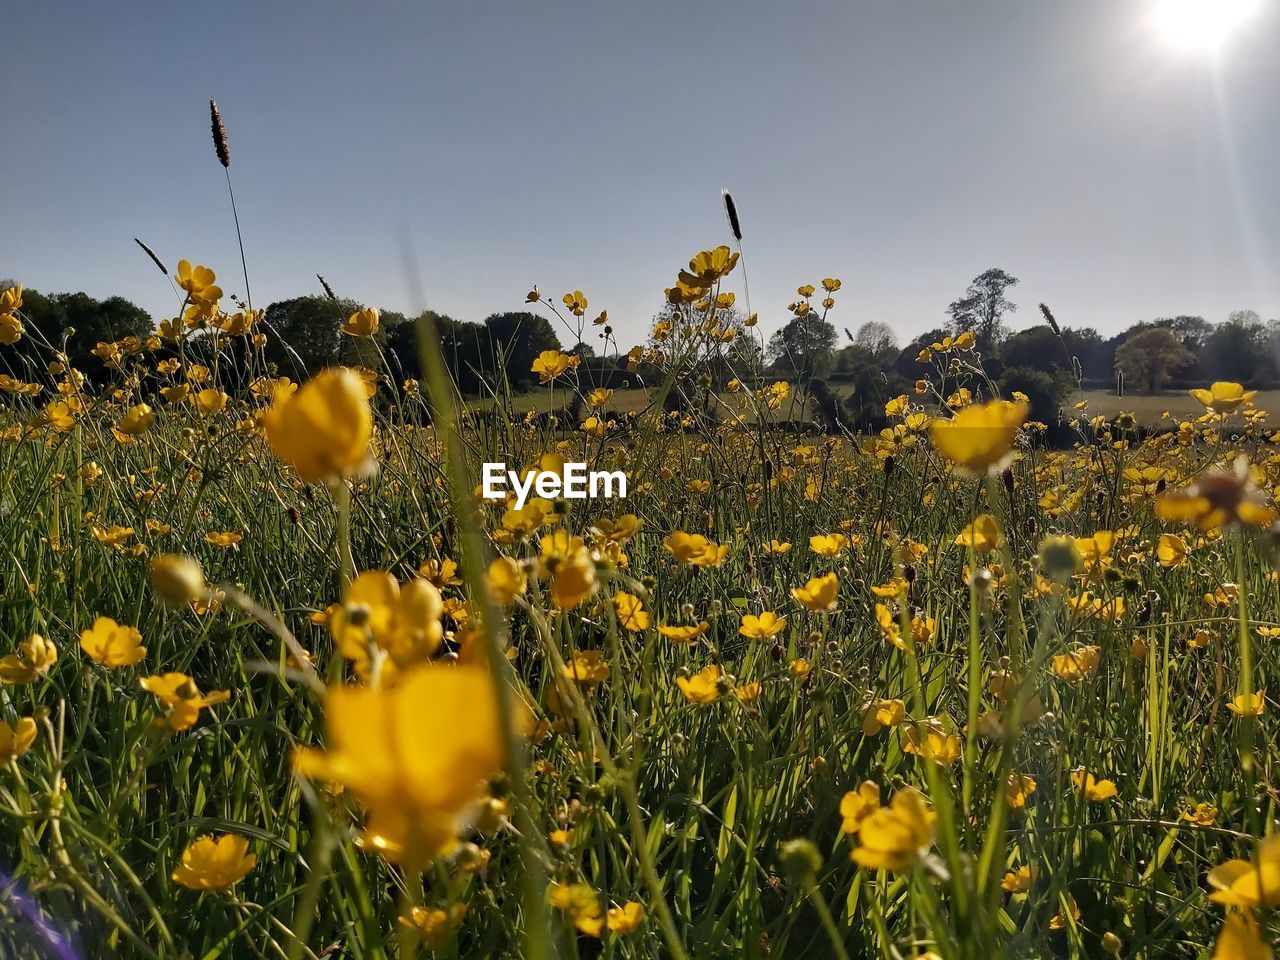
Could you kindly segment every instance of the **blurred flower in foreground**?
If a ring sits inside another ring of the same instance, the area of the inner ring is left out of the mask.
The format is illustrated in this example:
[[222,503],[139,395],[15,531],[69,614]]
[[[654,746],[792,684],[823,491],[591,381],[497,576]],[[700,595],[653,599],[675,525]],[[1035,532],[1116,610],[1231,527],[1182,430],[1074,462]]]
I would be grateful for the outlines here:
[[479,810],[486,793],[486,780],[501,770],[505,755],[496,690],[487,669],[430,665],[417,668],[391,690],[332,685],[324,698],[328,751],[300,748],[294,755],[294,770],[307,777],[340,784],[350,789],[368,812],[363,845],[394,862],[420,867],[455,846],[458,833]]
[[364,383],[356,373],[348,368],[331,368],[320,373],[294,393],[278,391],[272,406],[264,416],[263,424],[267,442],[278,456],[293,467],[304,481],[311,483],[334,479],[357,471],[370,461],[369,444],[372,434],[372,415]]
[[1154,510],[1160,519],[1177,522],[1192,522],[1205,531],[1240,524],[1261,527],[1269,526],[1277,518],[1274,509],[1267,505],[1265,496],[1254,481],[1253,470],[1247,458],[1242,455],[1236,458],[1230,467],[1205,471],[1183,490],[1169,491],[1157,497]]
[[935,419],[930,425],[930,434],[934,447],[955,464],[975,473],[981,473],[1002,467],[1007,461],[1019,428],[1025,421],[1030,409],[1026,403],[997,400],[988,403],[966,407],[949,420]]

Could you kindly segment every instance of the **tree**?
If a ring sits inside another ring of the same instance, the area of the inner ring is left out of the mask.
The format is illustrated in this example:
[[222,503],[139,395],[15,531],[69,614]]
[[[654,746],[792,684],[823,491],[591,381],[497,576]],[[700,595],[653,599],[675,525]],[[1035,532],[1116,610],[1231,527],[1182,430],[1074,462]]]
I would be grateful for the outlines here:
[[1007,397],[1016,391],[1026,395],[1029,402],[1031,419],[1051,424],[1057,418],[1064,403],[1071,394],[1076,385],[1074,376],[1060,365],[1057,369],[1049,370],[1025,366],[1013,366],[1004,370],[1000,379],[1002,391]]
[[544,316],[527,312],[509,312],[490,315],[484,322],[489,341],[491,364],[486,367],[495,374],[502,368],[513,388],[532,384],[534,377],[531,370],[534,359],[543,351],[561,349],[561,343],[549,321]]
[[335,301],[323,296],[310,295],[272,303],[266,309],[263,322],[270,334],[266,351],[267,360],[275,364],[280,373],[297,380],[303,379],[339,362],[341,343],[340,327],[347,317],[361,308],[360,304],[346,299]]
[[1042,325],[1015,333],[1001,345],[1000,356],[1007,368],[1021,367],[1048,373],[1061,371],[1069,367],[1069,358],[1059,337],[1047,326]]
[[1172,318],[1162,318],[1154,321],[1154,325],[1165,327],[1171,331],[1186,347],[1194,353],[1200,350],[1214,329],[1212,324],[1200,316],[1188,315],[1179,315]]
[[1267,351],[1267,336],[1265,326],[1256,311],[1234,311],[1227,321],[1215,327],[1205,339],[1199,353],[1199,376],[1206,380],[1227,380],[1249,384],[1266,371]]
[[61,345],[65,335],[67,355],[73,366],[95,379],[105,371],[100,360],[92,352],[98,342],[109,342],[130,336],[144,338],[154,332],[154,325],[149,314],[129,301],[115,295],[101,302],[83,292],[42,295],[34,290],[24,290],[22,312],[33,328],[52,344]]
[[837,334],[834,326],[811,312],[793,317],[783,328],[774,333],[769,342],[769,355],[771,360],[789,374],[805,379],[824,374],[830,366]]
[[1016,311],[1017,306],[1006,298],[1006,292],[1020,281],[1000,268],[991,268],[979,275],[969,286],[964,296],[950,304],[947,311],[951,319],[951,328],[954,335],[971,329],[976,334],[978,349],[987,354],[1001,340],[1003,333],[1003,316],[1007,313]]
[[891,362],[899,353],[896,335],[890,325],[877,321],[869,321],[861,325],[852,339],[852,344],[865,350],[868,355],[877,361]]
[[1127,379],[1145,389],[1147,393],[1156,393],[1171,376],[1194,361],[1194,356],[1169,329],[1162,327],[1152,327],[1138,332],[1126,338],[1116,351],[1115,369]]

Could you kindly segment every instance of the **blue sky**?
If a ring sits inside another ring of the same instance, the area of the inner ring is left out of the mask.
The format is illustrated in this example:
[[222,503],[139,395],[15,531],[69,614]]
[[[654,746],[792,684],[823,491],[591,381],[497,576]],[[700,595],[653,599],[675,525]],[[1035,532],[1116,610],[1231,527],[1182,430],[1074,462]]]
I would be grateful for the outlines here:
[[1153,0],[928,0],[741,2],[230,3],[12,3],[5,12],[6,52],[1,60],[0,273],[40,289],[126,295],[159,318],[174,310],[173,292],[131,241],[143,237],[173,266],[182,256],[216,267],[227,291],[242,292],[234,230],[208,132],[207,98],[217,97],[226,119],[255,303],[316,291],[319,271],[345,296],[399,310],[417,306],[406,286],[399,236],[412,237],[429,306],[466,320],[520,307],[533,282],[552,295],[579,287],[615,320],[624,347],[640,339],[674,274],[696,250],[728,240],[718,192],[731,187],[741,208],[752,301],[766,331],[778,327],[797,285],[836,275],[845,283],[832,318],[839,327],[884,320],[906,336],[940,324],[947,306],[983,268],[998,264],[1021,278],[1013,327],[1033,324],[1036,301],[1047,301],[1063,323],[1115,332],[1138,320],[1184,312],[1219,320],[1241,307],[1280,317],[1280,13],[1272,0],[1214,55],[1172,46],[1152,25]]

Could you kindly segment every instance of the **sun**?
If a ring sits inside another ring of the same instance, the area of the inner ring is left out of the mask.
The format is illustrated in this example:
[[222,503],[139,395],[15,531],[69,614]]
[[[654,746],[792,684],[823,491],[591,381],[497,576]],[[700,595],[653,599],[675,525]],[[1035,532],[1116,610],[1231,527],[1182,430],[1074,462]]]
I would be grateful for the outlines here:
[[1163,39],[1172,46],[1191,51],[1214,52],[1259,9],[1262,0],[1156,0],[1155,17],[1156,26]]

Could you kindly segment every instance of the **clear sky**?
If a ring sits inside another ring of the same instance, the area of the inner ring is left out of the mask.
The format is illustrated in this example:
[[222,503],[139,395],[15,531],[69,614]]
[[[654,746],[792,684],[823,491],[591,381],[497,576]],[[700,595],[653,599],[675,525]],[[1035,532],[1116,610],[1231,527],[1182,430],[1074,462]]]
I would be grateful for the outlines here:
[[318,291],[317,270],[344,296],[398,310],[416,306],[406,284],[399,237],[412,236],[429,306],[465,320],[520,307],[532,283],[553,295],[579,287],[615,320],[624,347],[639,340],[675,273],[695,251],[729,240],[718,191],[729,186],[741,207],[752,301],[766,331],[779,326],[797,284],[841,277],[836,326],[885,320],[905,337],[936,325],[973,276],[995,264],[1021,278],[1014,328],[1034,323],[1036,301],[1047,301],[1063,323],[1115,332],[1136,321],[1185,312],[1221,321],[1234,308],[1280,317],[1280,0],[1255,0],[1262,8],[1213,53],[1173,43],[1152,19],[1157,0],[807,0],[362,2],[6,3],[0,75],[0,272],[39,289],[125,295],[160,318],[174,311],[173,292],[131,241],[141,236],[173,267],[181,256],[215,267],[229,292],[244,292],[224,181],[209,139],[207,99],[216,96],[226,120],[255,303]]

